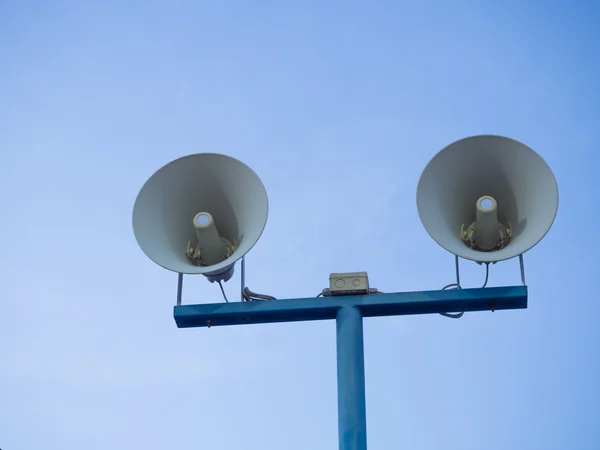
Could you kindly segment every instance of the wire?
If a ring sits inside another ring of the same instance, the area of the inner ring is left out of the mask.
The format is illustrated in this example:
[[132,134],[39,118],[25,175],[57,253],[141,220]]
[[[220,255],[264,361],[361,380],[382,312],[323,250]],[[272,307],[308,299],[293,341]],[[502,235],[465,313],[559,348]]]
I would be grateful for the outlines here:
[[219,279],[218,283],[220,287],[221,291],[226,302],[229,303],[229,302],[225,293],[224,289],[222,285],[222,283]]
[[323,296],[323,292],[321,292],[315,297],[318,298],[320,297]]
[[489,277],[489,262],[486,262],[486,274],[484,283],[482,287],[483,288],[485,288],[487,285]]
[[[464,312],[454,314],[452,313],[439,313],[444,316],[455,319],[461,318],[463,316]],[[484,284],[483,284],[482,288],[485,288],[487,286],[489,278],[489,262],[486,262],[486,272]],[[452,283],[443,287],[442,290],[451,289],[461,289],[461,287],[456,283]]]
[[441,315],[449,318],[458,319],[462,317],[464,313],[465,312],[461,312],[456,314],[448,313],[438,313]]
[[448,288],[454,287],[454,289],[457,289],[458,287],[459,286],[455,283],[451,283],[453,284],[449,284],[443,287],[442,290],[443,290],[450,289]]
[[263,301],[278,300],[274,297],[269,295],[255,293],[251,291],[246,287],[245,287],[243,291],[243,295],[247,302],[248,301]]
[[[441,315],[449,318],[458,319],[462,317],[464,313],[464,312],[453,314],[455,313],[438,313]],[[452,283],[443,287],[442,290],[451,289],[460,289],[457,283]]]

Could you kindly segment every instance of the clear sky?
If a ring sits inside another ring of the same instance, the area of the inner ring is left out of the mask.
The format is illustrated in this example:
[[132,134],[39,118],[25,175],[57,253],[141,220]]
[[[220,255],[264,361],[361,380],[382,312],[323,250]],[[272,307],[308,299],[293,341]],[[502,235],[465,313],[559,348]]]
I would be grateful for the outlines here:
[[[437,289],[453,280],[453,257],[428,237],[420,223],[415,205],[416,182],[429,159],[450,142],[476,133],[502,134],[524,142],[541,154],[556,174],[561,202],[554,226],[544,240],[525,256],[530,308],[521,311],[471,313],[456,321],[438,315],[366,319],[365,324],[368,441],[370,449],[597,450],[600,446],[600,358],[597,310],[598,296],[598,128],[600,121],[600,5],[594,2],[336,1],[8,1],[0,2],[0,189],[2,201],[0,276],[0,446],[1,450],[337,449],[335,324],[326,322],[178,330],[173,322],[176,276],[151,262],[137,246],[131,228],[131,207],[142,184],[157,168],[182,155],[201,152],[225,153],[246,162],[261,177],[269,194],[270,214],[265,233],[247,259],[249,288],[280,297],[312,296],[328,285],[329,272],[368,271],[372,286],[386,292]],[[186,278],[185,303],[223,301],[218,288],[201,277]],[[519,284],[518,261],[512,260],[491,267],[490,286]],[[483,267],[463,262],[464,287],[477,287],[483,282]],[[236,298],[239,273],[225,288]]]

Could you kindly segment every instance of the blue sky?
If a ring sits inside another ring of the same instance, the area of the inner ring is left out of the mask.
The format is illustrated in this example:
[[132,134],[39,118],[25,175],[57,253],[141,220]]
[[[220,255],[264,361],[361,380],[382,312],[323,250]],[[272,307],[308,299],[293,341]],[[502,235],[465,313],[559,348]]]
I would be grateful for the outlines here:
[[[592,2],[315,2],[182,1],[0,2],[0,185],[3,211],[0,298],[0,446],[3,450],[190,449],[329,449],[337,447],[335,325],[327,322],[178,330],[172,317],[177,276],[150,262],[137,246],[131,228],[131,208],[141,185],[155,170],[177,157],[198,152],[226,153],[247,163],[261,177],[269,194],[270,214],[264,235],[247,258],[249,288],[280,297],[312,296],[327,286],[329,272],[368,271],[372,285],[385,292],[438,289],[453,280],[453,257],[431,240],[419,222],[414,195],[420,173],[433,155],[452,141],[479,133],[502,134],[522,141],[539,152],[555,172],[560,192],[559,214],[548,236],[526,255],[529,306],[528,310],[469,314],[456,321],[436,315],[365,320],[368,440],[370,449],[600,449],[600,338],[596,316],[598,264],[598,163],[600,7]],[[186,278],[185,303],[222,301],[218,287],[200,277]],[[491,267],[490,285],[518,284],[518,262],[511,260]],[[463,285],[476,288],[483,280],[483,267],[463,262]],[[225,286],[231,297],[237,295],[238,276]]]

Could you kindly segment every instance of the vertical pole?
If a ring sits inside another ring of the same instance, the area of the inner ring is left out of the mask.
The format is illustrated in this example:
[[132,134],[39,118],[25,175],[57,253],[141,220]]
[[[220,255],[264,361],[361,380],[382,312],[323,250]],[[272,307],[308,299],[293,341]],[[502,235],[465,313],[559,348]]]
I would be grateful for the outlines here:
[[181,305],[182,296],[183,280],[183,275],[182,273],[178,273],[178,278],[177,297],[177,304],[178,306]]
[[363,332],[362,313],[355,307],[348,306],[338,309],[336,320],[337,354],[338,411],[339,450],[367,450],[366,425],[366,407],[364,361]]
[[244,290],[246,286],[245,279],[245,256],[243,256],[241,262],[241,301],[243,302],[245,301]]
[[459,257],[455,255],[455,262],[456,276],[456,280],[457,288],[460,289],[461,289],[460,280],[459,261]]
[[519,256],[520,267],[521,275],[521,280],[523,285],[526,285],[525,274],[524,263],[523,256],[521,253]]

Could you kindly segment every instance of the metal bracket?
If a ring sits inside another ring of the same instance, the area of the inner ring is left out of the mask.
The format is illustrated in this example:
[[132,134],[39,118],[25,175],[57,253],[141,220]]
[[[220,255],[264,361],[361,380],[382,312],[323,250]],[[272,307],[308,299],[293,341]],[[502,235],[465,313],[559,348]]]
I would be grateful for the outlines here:
[[246,301],[245,294],[244,296],[244,291],[246,287],[245,282],[245,256],[243,256],[241,260],[241,300],[242,302]]
[[[524,286],[526,286],[525,270],[524,265],[524,259],[523,254],[520,254],[519,257],[520,271],[521,277],[521,281]],[[455,256],[456,279],[456,284],[458,289],[461,289],[460,281],[459,258],[456,254]],[[497,262],[493,262],[494,265]]]
[[[241,300],[242,302],[246,301],[244,294],[245,286],[246,288],[245,281],[245,257],[242,257],[241,262]],[[176,303],[179,307],[182,303],[183,281],[183,273],[178,273],[177,297]]]
[[178,273],[178,278],[177,297],[177,306],[180,306],[181,304],[182,297],[183,281],[183,273]]
[[523,285],[525,286],[526,284],[525,276],[524,261],[523,254],[520,254],[519,257],[520,268],[521,274],[521,280]]
[[459,258],[456,254],[455,256],[455,260],[456,276],[456,281],[457,289],[461,289],[460,281],[459,264]]

